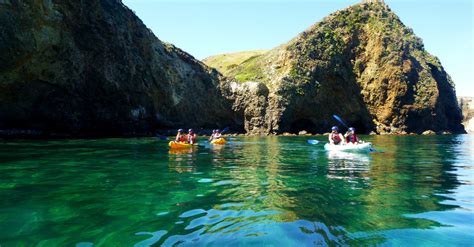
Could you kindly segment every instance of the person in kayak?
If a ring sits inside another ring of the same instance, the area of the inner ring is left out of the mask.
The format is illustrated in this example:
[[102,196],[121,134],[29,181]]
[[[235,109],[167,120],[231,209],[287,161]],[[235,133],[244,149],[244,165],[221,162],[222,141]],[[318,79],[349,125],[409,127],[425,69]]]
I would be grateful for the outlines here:
[[215,134],[214,135],[213,141],[214,140],[221,138],[222,138],[221,131],[218,129],[217,129]]
[[182,143],[186,142],[186,137],[183,133],[184,131],[183,129],[179,129],[175,139],[176,142],[182,142]]
[[212,132],[212,134],[209,138],[209,142],[210,141],[214,140],[214,137],[216,133],[216,129],[215,128]]
[[360,141],[355,133],[355,128],[351,127],[350,127],[344,136],[347,144],[348,143],[356,144]]
[[338,133],[338,128],[337,126],[333,126],[331,129],[332,131],[329,136],[329,143],[335,145],[345,144],[344,143],[344,138],[342,134],[340,133]]
[[194,129],[189,129],[187,137],[187,142],[190,144],[194,144],[196,143],[196,139],[197,137],[193,130]]

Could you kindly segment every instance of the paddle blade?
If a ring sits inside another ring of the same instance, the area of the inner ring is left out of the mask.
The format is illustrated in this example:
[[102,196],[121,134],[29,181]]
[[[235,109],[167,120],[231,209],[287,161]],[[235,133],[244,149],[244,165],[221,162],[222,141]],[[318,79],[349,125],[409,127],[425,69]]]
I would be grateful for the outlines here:
[[333,115],[334,118],[345,127],[347,128],[347,126],[343,120],[338,116],[337,115]]
[[167,137],[162,135],[158,135],[157,137],[161,140],[168,140],[168,138]]
[[224,128],[221,132],[222,133],[223,133],[229,130],[229,127]]
[[315,145],[319,143],[319,141],[317,140],[307,140],[307,143],[313,145]]

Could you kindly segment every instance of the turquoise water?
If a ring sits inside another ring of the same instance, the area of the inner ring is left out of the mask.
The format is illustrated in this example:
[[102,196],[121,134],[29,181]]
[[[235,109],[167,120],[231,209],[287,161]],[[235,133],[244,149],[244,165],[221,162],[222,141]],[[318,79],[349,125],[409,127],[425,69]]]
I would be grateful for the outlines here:
[[[411,137],[368,136],[364,138],[374,143],[376,148],[385,152],[368,154],[326,153],[321,145],[308,145],[305,137],[232,138],[227,145],[219,147],[204,146],[191,151],[169,152],[166,143],[153,138],[125,139],[32,141],[0,141],[0,246],[9,246],[255,246],[381,245],[394,246],[472,246],[474,242],[474,135]],[[316,137],[323,142],[326,137]]]

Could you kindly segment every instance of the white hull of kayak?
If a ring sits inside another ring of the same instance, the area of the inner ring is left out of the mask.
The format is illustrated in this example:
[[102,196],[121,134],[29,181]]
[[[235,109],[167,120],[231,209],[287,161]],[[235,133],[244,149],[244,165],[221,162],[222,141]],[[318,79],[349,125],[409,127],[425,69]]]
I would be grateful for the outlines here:
[[333,145],[328,143],[324,145],[325,150],[330,151],[335,151],[354,152],[370,152],[370,151],[372,148],[372,144],[370,143],[351,144],[341,145]]

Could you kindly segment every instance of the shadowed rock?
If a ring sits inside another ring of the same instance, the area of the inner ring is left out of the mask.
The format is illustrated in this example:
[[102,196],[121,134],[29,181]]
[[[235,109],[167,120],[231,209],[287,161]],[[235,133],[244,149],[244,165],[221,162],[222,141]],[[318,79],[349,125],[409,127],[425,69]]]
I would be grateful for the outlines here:
[[157,39],[135,14],[118,0],[62,1],[26,1],[10,0],[0,2],[0,21],[2,28],[0,35],[0,116],[0,129],[31,129],[47,133],[86,136],[125,135],[150,134],[153,130],[181,127],[203,127],[228,126],[239,129],[231,102],[221,96],[221,76],[188,54],[170,44],[166,44]]

